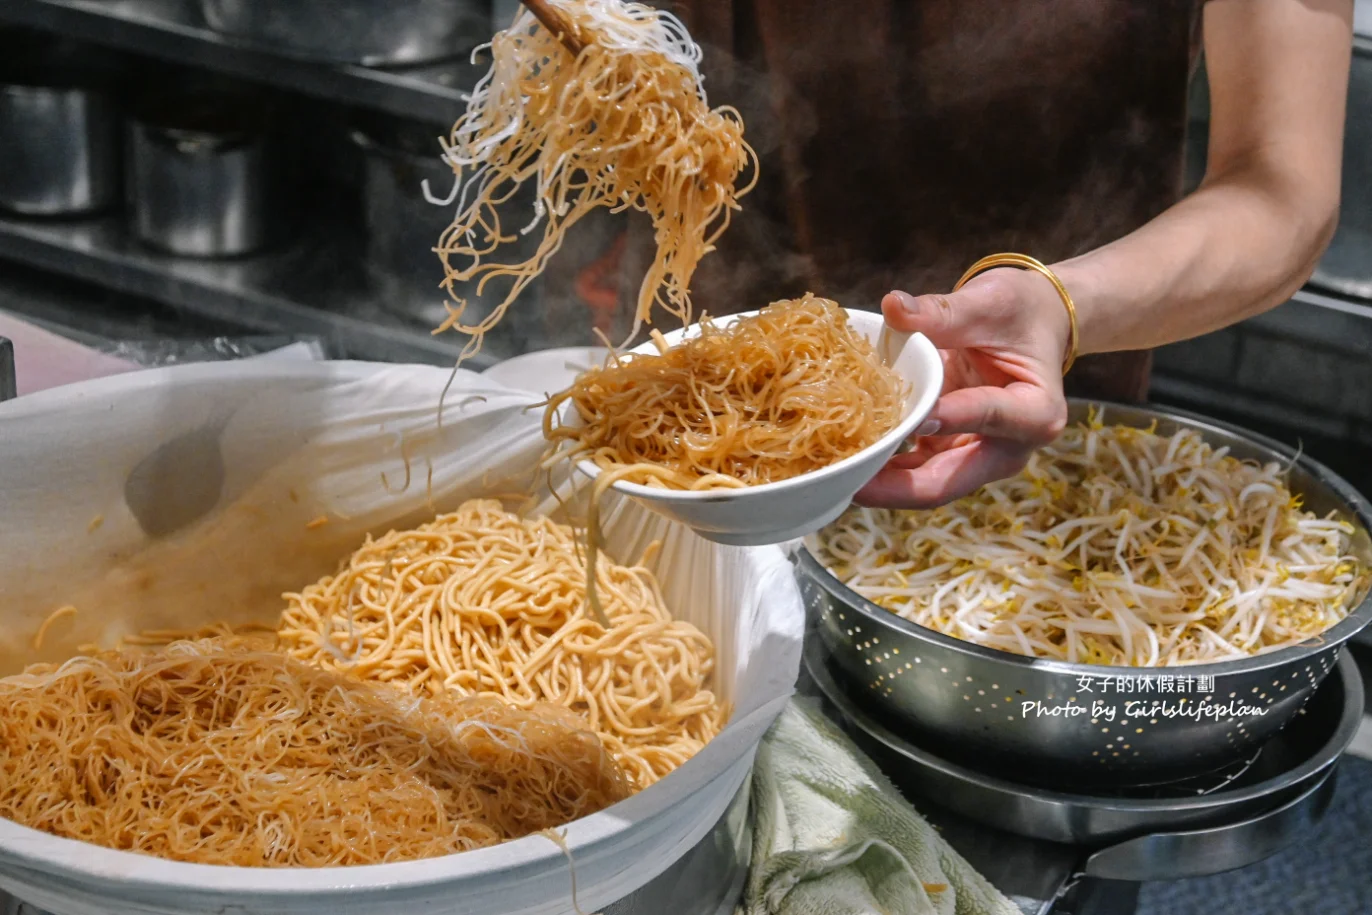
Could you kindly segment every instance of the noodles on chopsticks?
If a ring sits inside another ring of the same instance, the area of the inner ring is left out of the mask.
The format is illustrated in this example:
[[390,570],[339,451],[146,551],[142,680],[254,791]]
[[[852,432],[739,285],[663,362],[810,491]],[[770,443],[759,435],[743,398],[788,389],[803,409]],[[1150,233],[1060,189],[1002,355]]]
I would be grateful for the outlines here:
[[523,519],[491,500],[475,500],[412,531],[396,531],[366,543],[347,560],[338,573],[289,596],[278,634],[282,648],[297,659],[420,695],[459,694],[498,698],[522,709],[549,702],[573,713],[597,734],[639,789],[657,780],[687,760],[722,729],[728,711],[707,687],[713,668],[713,645],[696,627],[672,619],[648,570],[600,562],[597,583],[609,624],[605,628],[588,615],[586,577],[571,530],[546,518]]
[[[489,45],[493,61],[444,147],[458,178],[451,195],[458,213],[437,247],[454,304],[439,331],[454,328],[472,336],[459,359],[468,357],[559,247],[567,230],[595,208],[645,211],[654,225],[657,253],[639,289],[634,334],[658,307],[687,325],[693,319],[689,285],[697,265],[726,227],[755,174],[756,160],[736,110],[709,107],[699,69],[700,51],[678,19],[647,6],[615,0],[551,0],[581,47],[575,54],[526,10]],[[873,443],[898,422],[902,396],[898,376],[878,362],[869,343],[849,329],[845,313],[834,303],[808,295],[722,330],[707,323],[700,338],[657,357],[625,357],[578,380],[571,393],[554,400],[545,419],[555,443],[570,441],[610,472],[597,481],[598,494],[617,480],[630,479],[677,488],[718,488],[784,479],[836,462]],[[515,237],[501,208],[529,181],[537,189],[535,213],[520,232],[542,232],[537,252],[521,263],[507,263],[502,248]],[[468,323],[457,284],[475,283],[478,291],[497,277],[510,280],[510,291],[486,317]],[[577,432],[550,428],[556,408],[570,397],[587,423]],[[595,587],[591,587],[593,612],[603,622]],[[590,557],[596,553],[593,509]]]
[[412,860],[474,849],[550,829],[609,806],[630,794],[630,783],[599,740],[565,709],[528,703],[523,710],[495,700],[438,695],[417,698],[308,666],[275,652],[253,650],[229,641],[180,642],[154,649],[125,649],[34,668],[0,681],[0,816],[55,835],[191,863],[260,867],[321,867]]
[[[446,270],[445,287],[454,301],[440,331],[453,328],[472,336],[461,357],[475,355],[487,333],[559,248],[567,231],[595,208],[642,211],[652,219],[657,251],[640,289],[635,316],[635,334],[656,305],[685,324],[691,323],[690,280],[701,258],[709,252],[752,183],[739,184],[745,170],[756,176],[756,156],[743,138],[743,123],[733,108],[709,108],[699,68],[700,50],[676,17],[644,5],[613,0],[549,0],[571,24],[586,47],[575,57],[526,10],[490,43],[491,69],[472,92],[467,109],[445,144],[447,159],[459,176],[450,197],[458,212],[436,247]],[[511,287],[493,311],[478,321],[466,322],[457,283],[475,283],[478,293],[494,278],[508,278]],[[530,181],[536,188],[537,205],[526,221],[513,226],[499,209]],[[538,250],[524,262],[509,263],[500,250],[517,233],[541,232]]]
[[1106,426],[1095,416],[1035,455],[1021,474],[933,512],[908,512],[854,508],[808,541],[813,554],[838,578],[862,596],[920,625],[982,645],[1034,657],[1092,664],[1154,666],[1224,661],[1292,645],[1323,632],[1345,618],[1368,573],[1349,553],[1351,525],[1306,511],[1285,485],[1282,466],[1241,462],[1187,428],[1165,436],[1150,430]]

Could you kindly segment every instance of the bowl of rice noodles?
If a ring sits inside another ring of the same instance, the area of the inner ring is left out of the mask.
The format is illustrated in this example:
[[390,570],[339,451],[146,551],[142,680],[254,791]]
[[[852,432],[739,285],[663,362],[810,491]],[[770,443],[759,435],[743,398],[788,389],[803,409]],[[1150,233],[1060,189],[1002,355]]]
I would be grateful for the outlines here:
[[1234,426],[1169,409],[1072,402],[1070,426],[1058,442],[1036,454],[1023,473],[933,512],[889,512],[856,507],[812,537],[794,558],[810,617],[834,667],[860,699],[901,732],[948,757],[1043,785],[1141,786],[1240,771],[1303,706],[1338,659],[1340,648],[1372,619],[1367,573],[1372,566],[1372,511],[1360,493],[1327,468],[1290,448]]
[[780,549],[726,550],[611,493],[602,510],[602,551],[594,582],[606,622],[590,617],[584,543],[584,476],[546,472],[537,396],[461,370],[439,415],[448,369],[356,363],[236,363],[156,368],[0,403],[0,851],[0,889],[41,909],[66,914],[427,910],[487,915],[599,911],[649,882],[708,833],[744,788],[759,740],[795,686],[804,614],[791,568]]
[[720,544],[747,546],[783,543],[815,531],[842,514],[856,492],[873,477],[930,413],[942,388],[942,361],[928,337],[888,332],[881,313],[842,308],[838,303],[811,294],[661,335],[581,375],[567,390],[551,399],[545,418],[545,435],[595,483],[596,494],[612,489]]

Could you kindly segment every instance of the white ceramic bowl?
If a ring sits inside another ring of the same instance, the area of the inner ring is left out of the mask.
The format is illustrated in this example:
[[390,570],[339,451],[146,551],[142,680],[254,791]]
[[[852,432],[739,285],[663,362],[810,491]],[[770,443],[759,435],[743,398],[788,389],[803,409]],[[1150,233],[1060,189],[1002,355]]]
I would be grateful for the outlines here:
[[[739,489],[700,491],[669,490],[625,482],[615,483],[612,488],[631,497],[658,514],[688,526],[707,539],[727,545],[754,546],[782,543],[812,533],[840,516],[858,490],[871,480],[933,409],[944,383],[941,357],[932,343],[923,334],[905,335],[892,332],[882,341],[883,318],[879,313],[847,310],[851,326],[877,344],[889,363],[909,385],[902,421],[875,444],[835,464],[791,479]],[[698,325],[664,335],[670,346],[699,333]],[[561,420],[572,425],[581,422],[572,404],[566,404]],[[591,461],[580,461],[577,468],[594,479],[601,470]],[[758,313],[749,312],[716,321],[719,327]],[[633,349],[632,353],[656,353],[656,346],[650,341]]]

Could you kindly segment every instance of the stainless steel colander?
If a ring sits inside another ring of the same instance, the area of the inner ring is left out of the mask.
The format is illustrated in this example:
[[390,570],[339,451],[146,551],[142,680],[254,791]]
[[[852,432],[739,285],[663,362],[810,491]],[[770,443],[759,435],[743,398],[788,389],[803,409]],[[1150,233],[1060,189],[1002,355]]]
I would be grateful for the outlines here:
[[[1364,591],[1351,615],[1321,636],[1292,647],[1237,661],[1164,668],[1106,667],[1027,658],[955,639],[905,620],[857,595],[829,573],[803,548],[796,555],[797,575],[814,628],[855,700],[883,718],[893,732],[947,758],[1044,785],[1146,785],[1192,777],[1249,759],[1297,713],[1337,662],[1342,645],[1372,620],[1372,601]],[[1177,411],[1104,404],[1106,422],[1146,428],[1156,420],[1161,435],[1189,427],[1242,460],[1293,462],[1288,485],[1315,514],[1334,512],[1355,526],[1353,553],[1372,564],[1372,507],[1355,489],[1327,468],[1279,443],[1229,425]],[[1089,402],[1072,403],[1072,421],[1085,419]]]

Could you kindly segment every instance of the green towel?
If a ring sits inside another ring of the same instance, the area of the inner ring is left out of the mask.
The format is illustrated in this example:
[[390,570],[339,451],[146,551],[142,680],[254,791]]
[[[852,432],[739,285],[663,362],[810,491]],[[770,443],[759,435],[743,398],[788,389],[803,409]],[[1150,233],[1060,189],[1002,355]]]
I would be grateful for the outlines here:
[[753,864],[738,915],[1022,915],[1021,910],[989,884],[907,803],[875,765],[807,700],[794,700],[788,704],[759,748],[753,776]]

